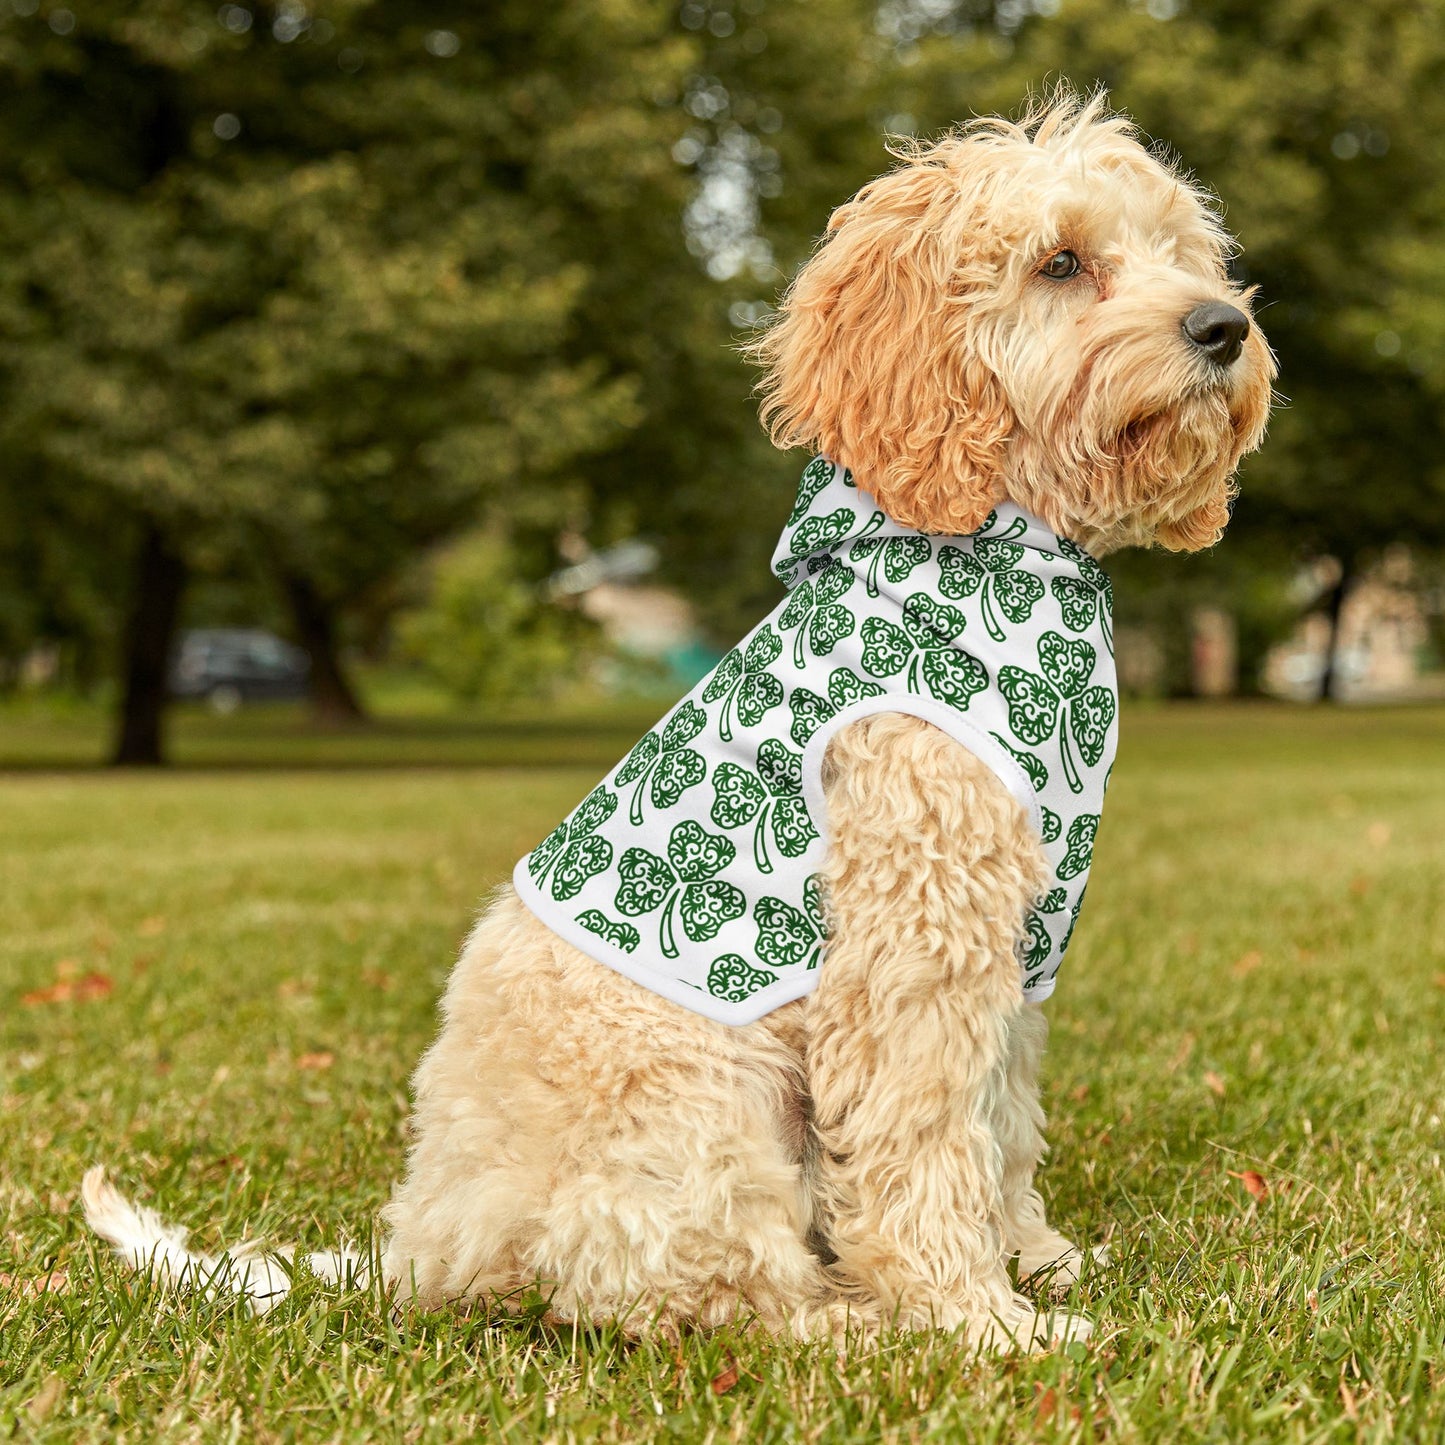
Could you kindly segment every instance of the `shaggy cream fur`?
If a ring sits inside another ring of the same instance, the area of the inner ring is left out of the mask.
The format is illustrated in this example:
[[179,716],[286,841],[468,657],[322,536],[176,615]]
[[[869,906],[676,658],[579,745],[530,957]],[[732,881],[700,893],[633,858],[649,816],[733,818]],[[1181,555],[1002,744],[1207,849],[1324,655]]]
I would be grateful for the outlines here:
[[[510,1300],[541,1286],[559,1319],[608,1317],[665,1334],[749,1316],[768,1331],[865,1339],[890,1326],[959,1328],[979,1347],[1038,1346],[1087,1334],[1087,1320],[1043,1313],[1011,1287],[1006,1262],[1067,1282],[1078,1274],[1080,1253],[1048,1225],[1033,1176],[1045,1148],[1037,1082],[1046,1024],[1022,998],[1016,947],[1046,866],[1022,809],[989,768],[941,732],[914,718],[884,713],[853,724],[832,740],[826,765],[831,938],[816,992],[742,1029],[716,1023],[659,998],[560,941],[503,888],[472,933],[445,994],[441,1033],[415,1073],[414,1137],[407,1174],[388,1207],[384,1271],[394,1290],[421,1303]],[[903,154],[902,163],[841,208],[754,352],[765,368],[764,413],[780,445],[808,445],[846,464],[896,521],[928,531],[971,532],[1005,496],[1098,553],[1126,543],[1208,546],[1225,525],[1234,467],[1264,433],[1274,362],[1255,327],[1235,360],[1212,361],[1183,334],[1183,317],[1205,301],[1248,306],[1225,272],[1228,241],[1208,201],[1102,106],[1062,94],[1018,124],[988,119]],[[185,1249],[158,1224],[141,1238],[95,1177],[92,1223],[134,1261],[161,1246],[174,1276]]]

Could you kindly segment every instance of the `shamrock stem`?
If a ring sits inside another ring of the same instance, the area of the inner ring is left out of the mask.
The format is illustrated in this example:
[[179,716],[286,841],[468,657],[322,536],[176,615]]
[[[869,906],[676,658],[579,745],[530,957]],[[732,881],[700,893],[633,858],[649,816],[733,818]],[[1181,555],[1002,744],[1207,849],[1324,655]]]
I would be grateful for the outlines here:
[[1100,617],[1105,645],[1110,655],[1114,656],[1114,640],[1110,613],[1107,601],[1101,596],[1100,603]]
[[658,759],[654,759],[644,770],[633,793],[629,814],[633,826],[641,825],[643,821],[642,800],[643,790],[656,767]]
[[869,596],[875,599],[879,594],[877,579],[877,574],[885,546],[881,543],[875,547],[866,575],[866,589]]
[[731,707],[738,688],[733,688],[726,694],[719,720],[719,731],[721,739],[728,742],[732,741],[731,722]]
[[1023,517],[1016,517],[1006,530],[997,536],[997,540],[1008,540],[1023,535],[1027,529],[1027,525]]
[[678,888],[673,890],[666,901],[661,919],[659,939],[664,955],[669,958],[676,958],[679,952],[675,939],[673,924],[673,914],[682,890]]
[[1069,787],[1075,793],[1081,792],[1083,785],[1073,758],[1069,740],[1069,725],[1072,720],[1072,710],[1066,707],[1061,713],[1059,719],[1062,761]]
[[920,654],[916,650],[911,659],[907,676],[907,685],[910,692],[918,692],[917,677],[917,672]]
[[1001,642],[1006,640],[1006,634],[1000,625],[993,608],[991,595],[992,575],[986,580],[982,593],[982,610],[987,631],[993,640]]
[[774,805],[770,802],[760,810],[755,831],[754,846],[755,862],[761,873],[770,874],[773,870],[773,865],[767,848],[765,826]]
[[886,519],[884,513],[877,509],[858,535],[859,539],[865,538],[877,531],[882,527]]
[[797,631],[794,650],[794,658],[795,666],[801,670],[805,667],[804,650],[804,636],[811,614],[800,623]]
[[805,968],[810,971],[817,967],[821,957],[822,945],[821,940],[813,949],[809,957]]

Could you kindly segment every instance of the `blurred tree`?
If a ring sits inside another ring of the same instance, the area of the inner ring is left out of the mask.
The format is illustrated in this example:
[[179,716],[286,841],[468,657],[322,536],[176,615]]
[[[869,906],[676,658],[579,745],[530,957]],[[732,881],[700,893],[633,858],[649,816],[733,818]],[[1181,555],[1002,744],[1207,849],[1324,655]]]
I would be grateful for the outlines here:
[[[639,379],[590,346],[574,324],[597,259],[557,186],[598,190],[597,208],[626,211],[635,230],[675,230],[687,181],[668,155],[680,123],[653,93],[684,83],[692,48],[654,0],[571,0],[545,7],[496,3],[453,30],[436,28],[433,7],[397,2],[205,10],[174,0],[95,3],[83,12],[8,5],[0,23],[0,426],[8,475],[45,478],[44,495],[74,495],[76,515],[103,512],[116,520],[101,543],[130,555],[117,761],[159,761],[164,669],[188,565],[198,556],[261,550],[283,587],[331,710],[353,707],[333,648],[337,612],[387,585],[418,548],[487,513],[553,531],[584,493],[575,463],[641,420]],[[4,481],[26,537],[42,521]]]

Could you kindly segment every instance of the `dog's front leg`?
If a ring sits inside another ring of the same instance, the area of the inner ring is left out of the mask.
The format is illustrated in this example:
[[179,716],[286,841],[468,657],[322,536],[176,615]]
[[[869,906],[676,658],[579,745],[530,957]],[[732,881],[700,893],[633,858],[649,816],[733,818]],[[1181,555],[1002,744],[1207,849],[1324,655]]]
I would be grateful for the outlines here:
[[839,1279],[865,1312],[891,1316],[903,1327],[967,1327],[970,1339],[985,1344],[1035,1344],[1087,1332],[1085,1321],[1035,1318],[1034,1305],[1014,1294],[1008,1279],[1003,1154],[994,1122],[1006,1076],[1011,1026],[1023,1005],[1016,948],[1027,908],[1039,889],[1045,862],[1023,810],[986,765],[939,730],[912,717],[882,713],[845,728],[831,745],[826,776],[831,845],[828,873],[832,936],[817,990],[810,1003],[809,1082],[816,1116],[818,1201]]

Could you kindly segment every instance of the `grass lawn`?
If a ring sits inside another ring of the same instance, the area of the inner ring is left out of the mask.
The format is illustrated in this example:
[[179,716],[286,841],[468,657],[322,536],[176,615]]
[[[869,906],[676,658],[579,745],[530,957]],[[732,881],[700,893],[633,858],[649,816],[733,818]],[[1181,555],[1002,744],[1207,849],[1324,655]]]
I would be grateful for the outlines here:
[[[487,730],[403,729],[330,747],[240,720],[194,724],[177,752],[195,768],[159,776],[33,770],[0,778],[0,1438],[48,1440],[783,1440],[1439,1441],[1445,1438],[1445,710],[1309,711],[1245,708],[1129,710],[1089,898],[1055,1001],[1046,1091],[1054,1149],[1043,1186],[1062,1229],[1114,1252],[1078,1290],[1099,1331],[1089,1347],[1029,1360],[975,1360],[949,1337],[905,1337],[841,1365],[830,1350],[726,1336],[690,1340],[680,1352],[450,1312],[396,1320],[371,1292],[333,1292],[308,1279],[265,1320],[225,1304],[159,1298],[89,1243],[75,1213],[80,1173],[97,1159],[210,1248],[249,1231],[318,1246],[365,1231],[403,1162],[407,1072],[432,1033],[434,1000],[479,899],[621,752],[641,718],[582,717]],[[27,722],[0,725],[0,757],[44,765],[84,755]],[[281,756],[290,770],[213,766]],[[307,768],[340,754],[351,768]]]

